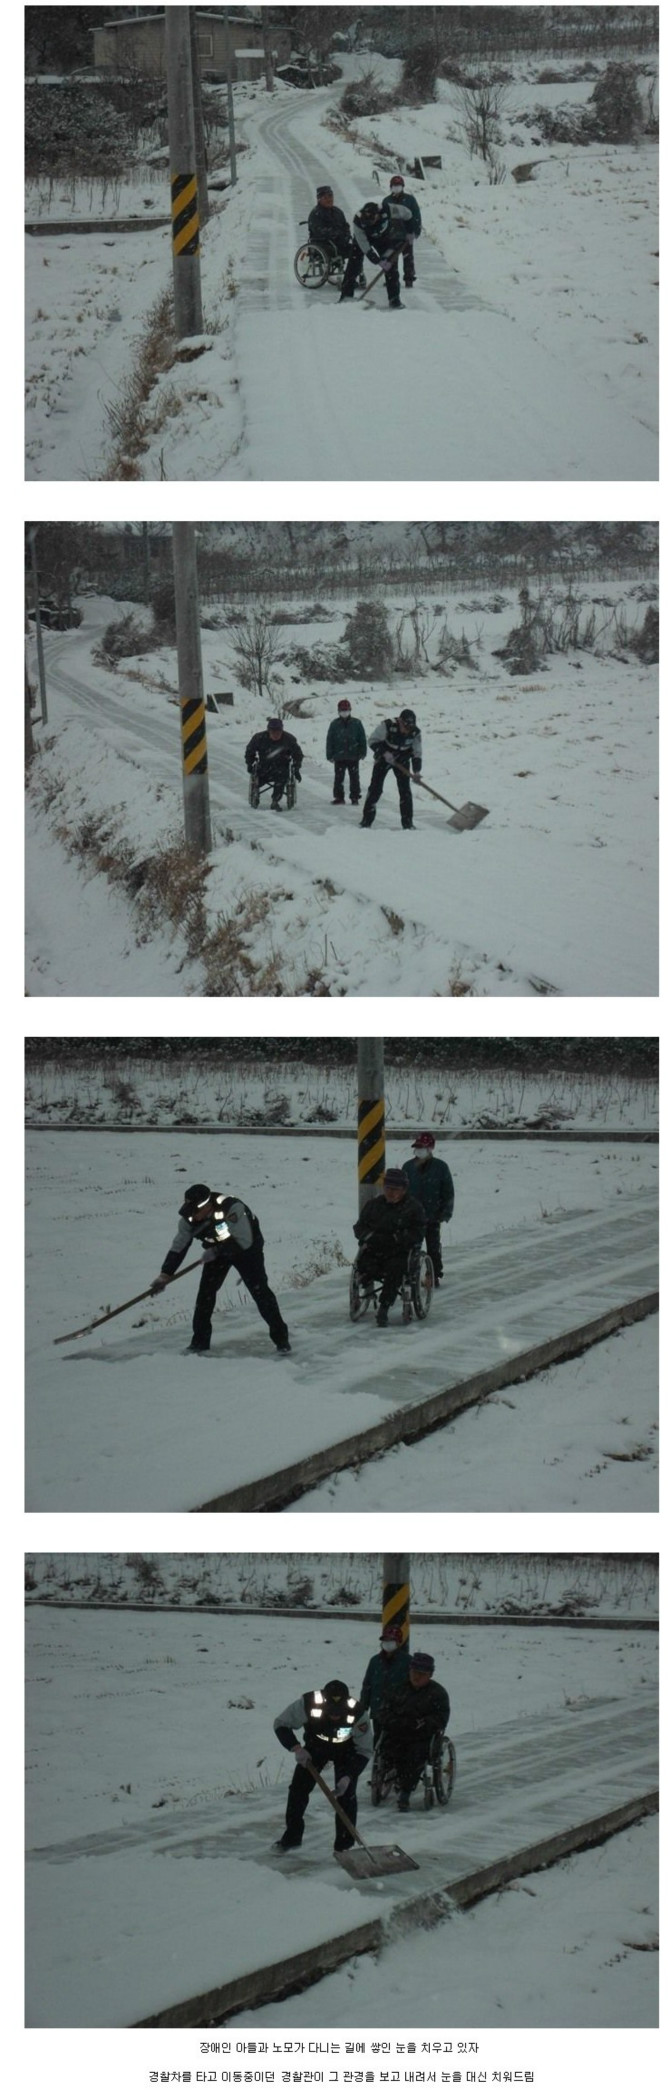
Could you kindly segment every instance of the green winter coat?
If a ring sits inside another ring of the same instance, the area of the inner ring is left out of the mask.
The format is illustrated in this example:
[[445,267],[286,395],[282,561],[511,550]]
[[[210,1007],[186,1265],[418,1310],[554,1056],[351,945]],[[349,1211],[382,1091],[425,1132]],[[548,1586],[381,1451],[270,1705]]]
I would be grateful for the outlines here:
[[367,741],[365,731],[361,721],[353,717],[345,719],[338,715],[329,725],[326,744],[326,759],[331,762],[340,761],[360,761],[367,755]]
[[389,1701],[399,1691],[407,1685],[409,1668],[409,1648],[406,1643],[390,1657],[380,1653],[372,1657],[366,1669],[359,1701],[362,1707],[370,1712],[374,1722],[381,1724]]
[[454,1207],[454,1188],[452,1176],[447,1164],[431,1154],[429,1161],[421,1166],[414,1157],[402,1163],[403,1170],[407,1177],[411,1195],[418,1200],[423,1207],[428,1222],[442,1221],[447,1222],[451,1219]]

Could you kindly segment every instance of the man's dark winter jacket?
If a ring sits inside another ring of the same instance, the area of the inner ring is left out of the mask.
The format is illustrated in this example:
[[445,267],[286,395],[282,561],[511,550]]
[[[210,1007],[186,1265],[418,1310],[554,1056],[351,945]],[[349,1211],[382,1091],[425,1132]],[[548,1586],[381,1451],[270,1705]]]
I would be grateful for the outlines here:
[[394,1700],[407,1683],[409,1667],[409,1646],[405,1644],[390,1655],[381,1652],[372,1657],[366,1669],[360,1695],[360,1706],[369,1710],[375,1723],[383,1723],[387,1703]]
[[353,1229],[361,1245],[370,1242],[391,1256],[408,1255],[411,1249],[422,1241],[425,1228],[425,1213],[419,1201],[408,1193],[402,1200],[392,1204],[382,1195],[373,1198],[365,1206]]
[[448,1165],[432,1154],[426,1163],[420,1164],[414,1157],[402,1163],[402,1168],[408,1179],[411,1194],[422,1204],[428,1222],[450,1222],[454,1207],[454,1184]]
[[273,765],[279,763],[280,769],[284,767],[289,757],[292,757],[296,778],[300,777],[303,755],[297,740],[291,733],[284,731],[280,739],[272,739],[266,729],[254,735],[248,744],[245,753],[245,763],[250,772],[258,756],[261,772],[272,773]]
[[373,1741],[371,1722],[359,1702],[352,1698],[347,1701],[345,1713],[334,1718],[326,1713],[321,1690],[310,1690],[294,1701],[279,1714],[274,1722],[274,1731],[285,1750],[293,1751],[297,1741],[296,1729],[303,1727],[303,1745],[309,1750],[310,1739],[315,1737],[321,1742],[327,1742],[336,1747],[344,1747],[352,1741],[357,1752],[366,1760],[372,1755]]
[[339,714],[329,725],[326,744],[326,760],[331,761],[341,761],[346,762],[363,760],[367,753],[367,740],[362,721],[350,716],[344,718]]
[[412,1686],[408,1681],[403,1690],[396,1694],[387,1712],[385,1731],[395,1742],[425,1739],[428,1745],[434,1734],[446,1728],[450,1715],[449,1694],[432,1677],[428,1683],[417,1688]]
[[397,200],[391,192],[383,201],[383,207],[396,222],[404,227],[406,232],[416,237],[420,235],[422,228],[422,222],[420,208],[415,196],[403,190],[401,198]]
[[328,209],[318,204],[310,211],[308,219],[309,238],[318,243],[329,239],[342,251],[349,245],[351,238],[350,228],[344,213],[336,205]]
[[180,1209],[178,1228],[170,1249],[162,1265],[162,1271],[172,1277],[194,1242],[199,1242],[205,1249],[204,1262],[225,1260],[229,1245],[245,1252],[255,1244],[263,1247],[263,1239],[258,1220],[248,1206],[235,1197],[216,1193],[216,1206],[213,1214],[199,1221],[191,1216],[186,1205]]
[[402,733],[397,719],[386,719],[370,736],[369,746],[375,760],[382,760],[385,752],[390,751],[406,769],[411,768],[415,775],[420,775],[422,764],[422,743],[420,729],[417,727],[413,735]]
[[392,218],[389,210],[381,207],[379,216],[372,230],[368,221],[356,214],[353,220],[353,237],[362,254],[369,254],[377,260],[381,260],[401,250],[407,235],[407,224]]

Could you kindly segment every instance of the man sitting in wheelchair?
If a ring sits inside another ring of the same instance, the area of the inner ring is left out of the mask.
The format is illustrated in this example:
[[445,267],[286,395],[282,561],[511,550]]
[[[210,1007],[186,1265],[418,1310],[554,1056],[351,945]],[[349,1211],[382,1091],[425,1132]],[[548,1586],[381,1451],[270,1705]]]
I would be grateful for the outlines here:
[[410,1194],[406,1175],[403,1170],[391,1168],[384,1173],[382,1194],[369,1200],[352,1229],[361,1245],[357,1261],[359,1279],[363,1288],[374,1280],[381,1279],[382,1285],[376,1317],[377,1326],[386,1328],[390,1309],[399,1292],[411,1251],[420,1246],[425,1230],[425,1216],[422,1205]]
[[253,735],[245,750],[245,763],[250,776],[257,764],[258,783],[261,787],[272,786],[271,808],[275,810],[281,809],[281,801],[287,786],[291,764],[296,782],[301,778],[302,751],[294,735],[285,730],[281,718],[268,718],[266,730]]
[[409,1810],[411,1794],[419,1782],[424,1766],[448,1724],[450,1713],[450,1700],[446,1689],[434,1680],[434,1661],[431,1655],[419,1652],[411,1654],[408,1681],[393,1697],[386,1708],[383,1732],[378,1745],[383,1772],[395,1772],[398,1789],[398,1810]]
[[316,244],[334,249],[345,261],[348,257],[351,247],[351,233],[349,225],[342,210],[335,206],[332,187],[321,185],[316,192],[317,202],[310,212],[308,218],[309,237]]

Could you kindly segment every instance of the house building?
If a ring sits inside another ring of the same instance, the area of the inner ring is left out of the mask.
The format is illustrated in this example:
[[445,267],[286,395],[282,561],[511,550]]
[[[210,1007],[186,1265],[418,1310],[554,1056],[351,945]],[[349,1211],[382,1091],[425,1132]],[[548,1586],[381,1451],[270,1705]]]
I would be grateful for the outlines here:
[[[229,30],[233,81],[253,81],[265,76],[264,29],[260,14],[251,10],[226,13],[225,9],[196,9],[196,28],[202,74],[205,79],[220,80],[227,76],[227,29]],[[153,77],[165,77],[165,9],[153,8],[145,12],[108,21],[93,30],[93,60],[95,69],[104,73],[121,72],[129,67]],[[273,20],[275,9],[270,14],[272,51],[275,64],[290,57],[290,39],[287,31]]]

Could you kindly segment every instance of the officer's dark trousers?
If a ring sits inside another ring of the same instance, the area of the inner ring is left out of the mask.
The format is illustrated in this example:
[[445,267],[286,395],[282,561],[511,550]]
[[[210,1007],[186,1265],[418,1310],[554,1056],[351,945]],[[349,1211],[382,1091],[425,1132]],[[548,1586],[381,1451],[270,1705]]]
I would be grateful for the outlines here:
[[[351,297],[362,269],[366,263],[372,271],[380,266],[381,257],[376,257],[371,253],[366,257],[354,242],[342,282],[342,297]],[[400,296],[400,283],[397,251],[389,252],[383,256],[385,261],[390,260],[392,264],[385,276],[386,289],[389,302]]]
[[[375,816],[377,803],[382,793],[387,775],[391,769],[391,765],[375,760],[372,775],[365,802],[363,816],[363,824],[372,826]],[[411,828],[413,824],[413,801],[409,777],[394,769],[400,801],[401,823],[404,828]]]
[[[357,1816],[356,1782],[367,1761],[356,1750],[353,1741],[337,1745],[310,1737],[309,1754],[316,1768],[321,1772],[328,1762],[332,1762],[336,1779],[346,1774],[352,1781],[347,1790],[341,1797],[341,1803],[351,1822],[355,1827]],[[303,1838],[304,1818],[310,1798],[315,1789],[311,1771],[297,1762],[289,1790],[286,1813],[286,1830],[297,1839]],[[335,1814],[335,1849],[351,1848],[354,1840],[337,1814]],[[329,1803],[323,1798],[321,1803],[325,1808]]]
[[267,1325],[273,1342],[278,1345],[287,1339],[288,1331],[281,1315],[277,1300],[269,1286],[265,1269],[262,1242],[253,1242],[248,1250],[234,1248],[204,1264],[193,1319],[193,1339],[199,1348],[209,1348],[212,1328],[212,1317],[217,1294],[223,1285],[231,1267],[239,1272],[257,1307],[259,1313]]

